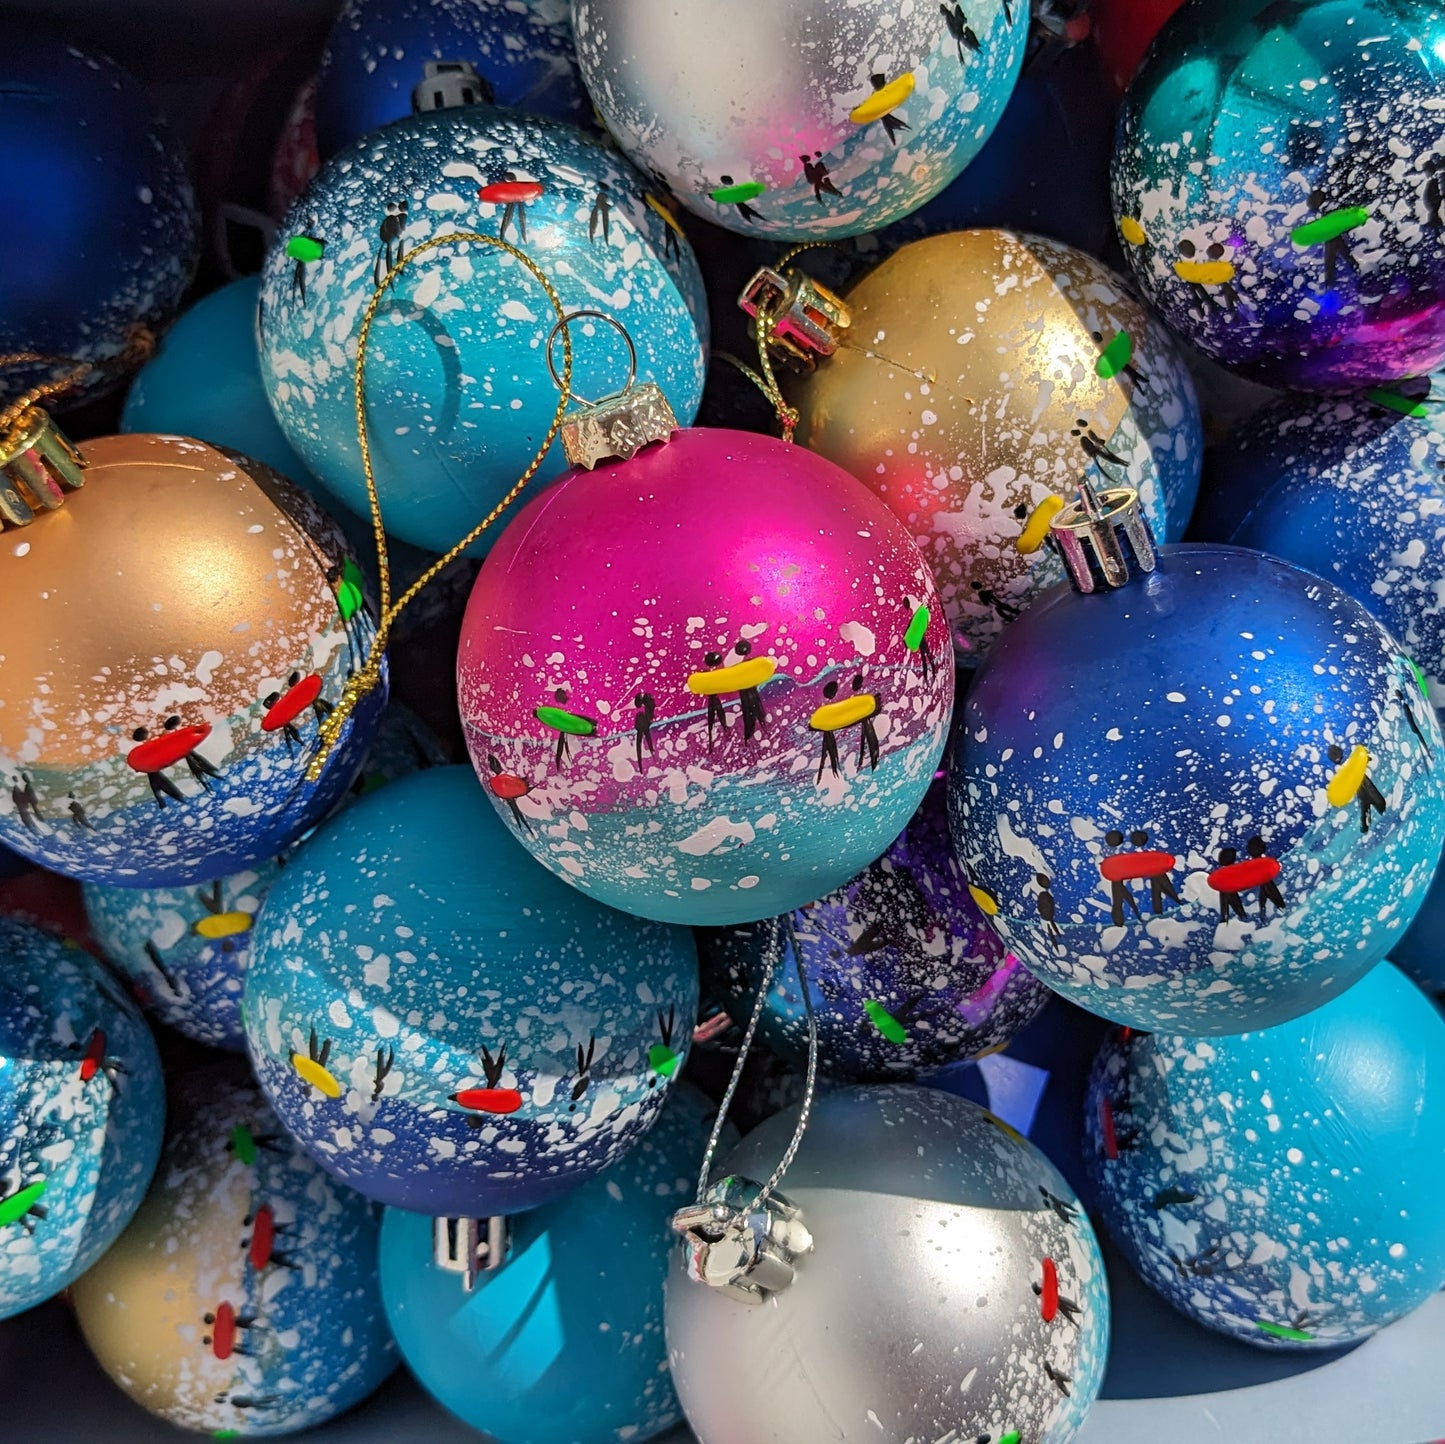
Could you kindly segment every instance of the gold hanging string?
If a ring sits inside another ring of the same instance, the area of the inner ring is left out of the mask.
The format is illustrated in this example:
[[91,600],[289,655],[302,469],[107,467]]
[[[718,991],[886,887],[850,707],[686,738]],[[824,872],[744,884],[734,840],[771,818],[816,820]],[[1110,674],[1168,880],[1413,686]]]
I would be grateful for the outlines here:
[[97,363],[87,362],[70,356],[24,351],[0,355],[0,370],[11,369],[24,365],[66,368],[64,374],[36,384],[0,409],[0,449],[6,448],[15,438],[38,404],[72,389],[96,370],[113,370],[122,374],[149,359],[157,348],[157,339],[154,333],[141,322],[130,327],[124,347],[114,356]]
[[[358,335],[353,391],[360,453],[377,556],[380,591],[380,612],[376,630],[361,668],[348,678],[336,707],[320,724],[317,751],[307,770],[308,781],[317,782],[346,722],[360,701],[376,688],[391,629],[402,611],[435,577],[491,527],[539,470],[560,429],[571,397],[572,349],[563,304],[548,277],[524,251],[499,238],[474,232],[456,232],[432,238],[404,252],[381,280],[366,307]],[[388,551],[374,470],[365,405],[364,371],[370,332],[380,304],[397,276],[414,260],[439,246],[473,242],[500,250],[523,265],[542,288],[562,324],[563,364],[558,400],[550,427],[528,466],[506,494],[477,525],[427,568],[398,599],[392,602]]]

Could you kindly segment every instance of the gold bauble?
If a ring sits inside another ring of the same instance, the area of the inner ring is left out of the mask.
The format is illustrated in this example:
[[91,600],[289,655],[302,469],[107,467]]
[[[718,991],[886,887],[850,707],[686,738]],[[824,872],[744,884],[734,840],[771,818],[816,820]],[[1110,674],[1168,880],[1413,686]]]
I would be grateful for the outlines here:
[[384,687],[354,714],[319,783],[306,782],[320,720],[339,700],[347,675],[360,666],[375,625],[362,604],[359,571],[338,528],[306,495],[260,464],[178,436],[120,434],[79,445],[85,484],[29,523],[0,533],[0,587],[8,618],[0,639],[0,841],[50,868],[88,880],[133,885],[170,885],[215,878],[276,854],[319,819],[351,782],[384,700]]
[[189,1076],[173,1103],[174,1121],[150,1192],[118,1242],[70,1290],[84,1339],[104,1371],[144,1408],[186,1429],[274,1435],[315,1425],[361,1399],[389,1375],[397,1358],[383,1314],[378,1275],[379,1209],[337,1183],[288,1139],[241,1065],[225,1064]]
[[789,390],[802,415],[796,439],[845,468],[879,495],[911,530],[939,584],[960,662],[977,661],[1003,624],[1063,571],[1045,545],[1049,519],[1087,473],[1097,486],[1134,486],[1160,539],[1182,535],[1197,491],[1202,444],[1198,409],[1190,376],[1167,333],[1099,261],[1062,243],[985,228],[932,237],[906,245],[856,284],[844,297],[852,320],[838,349]]

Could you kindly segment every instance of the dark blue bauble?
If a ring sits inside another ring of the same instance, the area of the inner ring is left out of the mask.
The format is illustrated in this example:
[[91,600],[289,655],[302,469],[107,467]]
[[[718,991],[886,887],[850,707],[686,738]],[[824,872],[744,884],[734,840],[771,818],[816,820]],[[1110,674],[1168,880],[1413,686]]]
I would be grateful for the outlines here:
[[[94,395],[116,379],[136,327],[158,330],[170,320],[192,276],[199,252],[199,218],[183,155],[137,83],[110,60],[78,51],[39,21],[7,14],[0,58],[0,153],[3,157],[10,220],[0,231],[0,353],[32,352],[92,363],[96,368],[68,400]],[[7,396],[70,366],[7,367],[0,378]]]
[[1434,400],[1428,377],[1410,385],[1339,398],[1286,397],[1258,414],[1215,455],[1191,532],[1200,540],[1230,543],[1263,551],[1326,576],[1365,606],[1397,639],[1422,670],[1430,702],[1438,708],[1445,702],[1445,409],[1445,377],[1434,382]]
[[32,1307],[66,1288],[110,1247],[142,1201],[159,1157],[165,1116],[165,1101],[158,1054],[138,1009],[94,958],[42,930],[0,916],[0,1320]]
[[[125,975],[148,1011],[172,1028],[199,1042],[234,1051],[245,1050],[241,1003],[257,912],[291,856],[290,850],[214,881],[173,887],[122,887],[91,883],[84,887],[85,908],[95,939],[104,956]],[[388,782],[417,770],[446,764],[446,753],[429,729],[400,705],[387,707],[362,770],[338,806],[345,806]]]
[[[590,120],[593,112],[576,67],[568,0],[347,0],[328,37],[317,79],[315,103],[317,145],[322,161],[363,135],[419,109],[435,109],[447,104],[488,103],[580,123]],[[474,75],[462,69],[438,70],[438,66],[470,66]]]
[[1144,1280],[1175,1307],[1205,1326],[1266,1348],[1323,1349],[1355,1342],[1421,1305],[1445,1282],[1445,1020],[1393,966],[1382,964],[1340,997],[1301,1019],[1235,1037],[1206,1039],[1118,1032],[1101,1048],[1091,1077],[1085,1115],[1086,1151],[1102,1221]]
[[230,283],[186,309],[166,335],[157,354],[137,373],[126,399],[120,429],[129,432],[161,432],[189,436],[239,452],[269,466],[293,482],[313,491],[309,472],[284,435],[272,412],[261,379],[255,336],[260,279],[252,275]]
[[923,236],[978,227],[999,227],[1036,233],[1102,256],[1112,237],[1112,217],[1109,199],[1109,172],[1117,98],[1092,47],[1080,45],[1067,49],[1049,47],[1025,67],[993,134],[967,168],[934,199],[879,234],[879,242],[890,250]]
[[1113,214],[1143,295],[1171,327],[1208,355],[1257,381],[1311,391],[1348,390],[1424,373],[1445,362],[1445,12],[1438,0],[1190,0],[1164,26],[1124,98],[1112,170]]
[[606,908],[559,881],[529,858],[464,766],[414,773],[362,799],[300,847],[269,896],[258,920],[244,996],[247,1042],[261,1082],[288,1131],[331,1173],[378,1201],[433,1215],[485,1215],[521,1211],[560,1197],[619,1158],[652,1124],[689,1047],[698,997],[695,947],[686,929],[650,923]]
[[746,1020],[771,962],[778,966],[759,1027],[765,1043],[798,1064],[807,1057],[807,1007],[798,968],[800,958],[817,1027],[819,1067],[831,1077],[853,1081],[905,1080],[1000,1048],[1042,1008],[1047,992],[1004,947],[969,892],[968,882],[952,854],[946,814],[946,788],[940,774],[913,819],[884,855],[840,888],[784,917],[728,928],[698,929],[700,953],[735,1020]]
[[[622,1159],[563,1199],[520,1216],[513,1222],[510,1255],[501,1267],[482,1275],[471,1292],[433,1261],[432,1220],[394,1208],[385,1211],[381,1233],[381,1283],[386,1313],[405,1361],[425,1388],[445,1407],[497,1444],[557,1444],[652,1439],[683,1418],[668,1372],[663,1325],[663,1287],[675,1238],[668,1228],[671,1213],[692,1203],[714,1109],[705,1097],[685,1084],[674,1090],[655,1127]],[[735,1146],[737,1133],[728,1128],[722,1146]]]
[[1062,585],[1043,597],[1006,631],[965,700],[962,744],[950,778],[953,837],[974,885],[997,901],[992,923],[1026,966],[1079,1005],[1135,1028],[1224,1035],[1288,1020],[1337,996],[1385,955],[1409,924],[1433,875],[1445,830],[1445,741],[1398,645],[1364,608],[1333,585],[1276,559],[1228,546],[1163,547],[1156,572],[1087,596]]

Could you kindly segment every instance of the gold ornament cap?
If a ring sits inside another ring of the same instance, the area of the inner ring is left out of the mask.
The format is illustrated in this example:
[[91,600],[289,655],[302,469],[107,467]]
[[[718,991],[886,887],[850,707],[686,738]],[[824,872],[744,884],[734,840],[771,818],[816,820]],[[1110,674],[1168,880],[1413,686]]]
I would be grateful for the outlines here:
[[1078,497],[1061,509],[1050,522],[1050,540],[1063,560],[1075,589],[1083,594],[1126,586],[1135,577],[1153,572],[1158,565],[1154,535],[1140,505],[1138,493],[1133,488],[1121,487],[1096,491],[1086,477],[1078,483]]
[[819,359],[833,355],[841,341],[841,334],[851,326],[851,314],[845,302],[822,284],[796,270],[782,273],[764,266],[752,276],[737,299],[740,308],[754,320],[754,332],[760,322],[766,329],[765,341],[773,355],[796,370],[813,371]]
[[22,413],[6,437],[0,441],[0,526],[19,527],[30,524],[38,510],[53,510],[64,504],[66,493],[83,487],[85,461],[42,408],[34,406]]
[[546,341],[546,361],[555,384],[562,390],[563,383],[552,360],[552,345],[559,331],[576,319],[591,317],[605,321],[616,329],[627,347],[629,362],[627,381],[621,391],[595,401],[572,394],[581,408],[561,422],[560,439],[569,464],[588,470],[608,460],[629,460],[639,451],[652,443],[668,441],[680,426],[662,390],[653,382],[636,383],[637,358],[635,346],[628,332],[613,316],[598,310],[585,309],[571,312],[555,323]]
[[500,1215],[484,1219],[457,1217],[441,1217],[433,1219],[433,1263],[441,1270],[456,1274],[461,1278],[464,1291],[471,1293],[480,1275],[500,1268],[508,1259],[511,1246],[510,1220]]

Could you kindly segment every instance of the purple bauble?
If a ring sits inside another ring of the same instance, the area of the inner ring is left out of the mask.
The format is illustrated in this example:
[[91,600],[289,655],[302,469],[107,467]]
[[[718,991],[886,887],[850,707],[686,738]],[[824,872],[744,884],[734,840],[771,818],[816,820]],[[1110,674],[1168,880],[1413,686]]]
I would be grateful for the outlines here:
[[459,699],[471,757],[499,810],[534,855],[564,880],[611,906],[663,921],[720,926],[776,916],[841,886],[889,845],[922,799],[943,751],[954,683],[938,592],[907,530],[878,499],[832,462],[768,436],[691,428],[622,462],[569,473],[517,513],[482,567],[464,622],[458,665]]
[[738,1021],[747,1018],[771,963],[778,967],[760,1023],[761,1036],[777,1051],[798,1061],[807,1057],[808,1029],[803,979],[817,1024],[819,1067],[830,1076],[856,1081],[903,1080],[1001,1049],[1041,1008],[1048,993],[1006,948],[988,924],[951,849],[946,812],[946,787],[940,774],[911,821],[887,852],[840,889],[786,917],[698,933],[702,958]]

